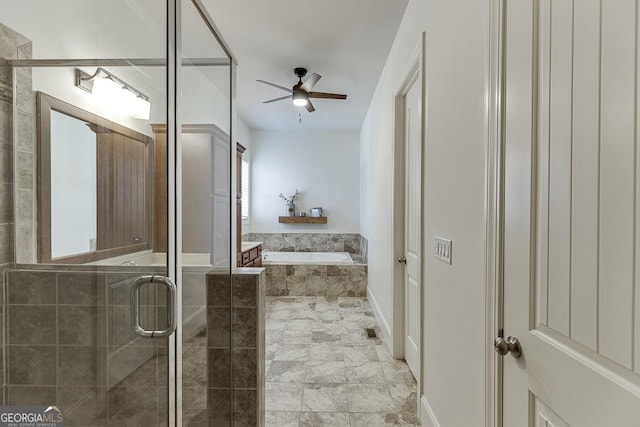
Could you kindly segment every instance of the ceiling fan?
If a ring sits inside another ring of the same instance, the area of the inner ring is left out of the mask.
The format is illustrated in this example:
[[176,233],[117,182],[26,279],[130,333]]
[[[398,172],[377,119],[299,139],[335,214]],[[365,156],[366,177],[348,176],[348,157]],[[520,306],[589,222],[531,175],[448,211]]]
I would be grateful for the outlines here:
[[319,92],[310,91],[319,80],[321,76],[314,72],[303,84],[302,79],[308,73],[306,68],[299,67],[294,69],[294,74],[300,80],[292,88],[292,89],[262,80],[258,80],[256,81],[281,89],[292,94],[262,102],[265,103],[271,103],[277,101],[288,99],[292,99],[294,105],[301,107],[306,107],[307,111],[312,112],[316,110],[311,102],[310,98],[335,99],[345,100],[348,95]]

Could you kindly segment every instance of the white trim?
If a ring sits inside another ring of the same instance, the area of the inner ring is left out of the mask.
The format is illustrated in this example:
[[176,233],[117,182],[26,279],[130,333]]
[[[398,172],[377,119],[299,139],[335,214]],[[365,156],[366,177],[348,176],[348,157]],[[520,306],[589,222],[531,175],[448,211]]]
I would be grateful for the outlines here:
[[423,394],[420,399],[420,414],[419,414],[421,425],[425,427],[440,427],[440,425],[431,407],[430,407],[426,398]]
[[[422,33],[420,40],[409,58],[408,62],[402,77],[400,86],[394,97],[395,107],[394,130],[394,144],[393,163],[394,167],[393,206],[393,225],[394,255],[392,261],[394,266],[393,271],[393,328],[392,335],[393,339],[391,343],[393,358],[404,358],[405,309],[404,304],[404,268],[396,261],[405,254],[404,228],[405,212],[405,201],[404,197],[405,187],[405,135],[404,99],[408,91],[417,80],[421,77],[422,115],[423,120],[422,127],[422,145],[424,146],[425,91],[423,67],[424,33]],[[421,281],[425,274],[421,271]],[[423,239],[419,247],[423,247]],[[421,336],[421,327],[418,335]]]
[[[241,225],[246,226],[250,225],[251,221],[251,202],[250,198],[251,192],[251,161],[243,158],[241,162],[242,167],[240,172],[242,176],[242,180],[243,186],[245,183],[245,178],[242,173],[242,169],[245,163],[247,164],[247,178],[246,182],[247,192],[246,196],[247,210],[247,216],[242,215],[243,212],[241,210]],[[242,208],[245,202],[245,196],[241,188],[239,193],[243,193],[241,209]]]
[[488,41],[489,49],[487,64],[487,78],[485,82],[485,117],[487,129],[485,148],[486,152],[485,179],[485,216],[486,220],[485,237],[485,292],[484,296],[485,332],[485,427],[500,427],[502,423],[502,358],[497,357],[492,343],[502,330],[502,260],[501,256],[502,246],[502,219],[503,177],[501,168],[503,152],[502,140],[503,91],[503,52],[504,0],[491,0],[490,4]]
[[[421,149],[420,176],[420,232],[419,283],[421,284],[418,297],[419,301],[418,344],[418,361],[415,374],[417,383],[417,396],[423,394],[422,375],[424,348],[423,340],[424,304],[423,298],[425,285],[425,273],[423,260],[425,256],[423,252],[425,224],[424,217],[424,165],[427,106],[426,102],[427,94],[426,77],[426,33],[422,32],[402,74],[401,82],[394,98],[395,104],[393,162],[394,167],[393,204],[393,232],[394,258],[390,261],[394,263],[393,274],[393,326],[391,346],[391,352],[394,358],[403,358],[405,347],[405,287],[404,267],[395,261],[405,255],[405,173],[405,152],[407,142],[405,136],[405,97],[411,87],[415,84],[420,84],[421,106]],[[421,405],[417,401],[416,404],[420,417]]]
[[390,348],[391,338],[391,328],[387,320],[384,316],[374,295],[369,287],[367,289],[367,297],[369,301],[370,305],[379,324],[383,335],[383,340]]

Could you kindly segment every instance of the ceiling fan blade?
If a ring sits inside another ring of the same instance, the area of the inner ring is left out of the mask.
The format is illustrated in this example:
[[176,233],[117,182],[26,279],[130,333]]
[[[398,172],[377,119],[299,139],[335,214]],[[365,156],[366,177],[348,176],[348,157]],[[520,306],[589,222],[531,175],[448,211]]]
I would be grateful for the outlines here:
[[289,88],[272,83],[262,80],[255,80],[262,83],[273,87],[278,88],[287,92],[291,93],[293,92],[291,88]]
[[316,83],[320,80],[321,76],[316,73],[314,73],[302,84],[301,88],[306,91],[309,92]]
[[292,97],[290,94],[289,96],[285,96],[269,100],[262,102],[265,103],[270,103],[278,101],[287,99],[291,99]]
[[341,94],[328,93],[320,92],[308,92],[308,93],[309,98],[313,98],[334,99],[339,99],[343,100],[347,99],[347,95]]
[[310,100],[309,100],[306,105],[306,108],[309,113],[310,111],[310,113],[315,111],[315,109],[313,105]]

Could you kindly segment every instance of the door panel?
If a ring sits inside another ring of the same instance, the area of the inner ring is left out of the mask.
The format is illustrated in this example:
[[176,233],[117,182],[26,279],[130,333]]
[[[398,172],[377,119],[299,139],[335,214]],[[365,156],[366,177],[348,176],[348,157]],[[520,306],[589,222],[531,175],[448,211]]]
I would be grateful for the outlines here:
[[530,401],[532,407],[530,413],[533,414],[533,421],[531,424],[536,427],[570,427],[540,400],[535,396],[532,395]]
[[640,416],[640,377],[638,373],[638,343],[640,331],[637,326],[639,281],[635,278],[638,265],[638,172],[637,109],[638,7],[634,1],[594,1],[545,1],[510,2],[506,8],[505,135],[504,334],[518,337],[524,354],[519,360],[508,356],[504,364],[504,425],[635,426]]
[[206,14],[199,1],[183,0],[181,6],[182,65],[179,70],[178,83],[181,89],[178,144],[179,168],[177,172],[181,191],[178,203],[181,213],[180,227],[182,232],[180,243],[182,291],[181,335],[178,353],[179,395],[181,395],[179,413],[183,426],[233,426],[234,385],[231,380],[233,358],[232,325],[234,321],[231,300],[231,181],[231,97],[232,68],[230,58],[212,30],[213,24],[205,20]]
[[634,284],[634,226],[635,188],[636,102],[636,38],[630,36],[637,31],[637,6],[635,1],[603,2],[601,19],[602,25],[601,99],[600,208],[599,281],[601,285],[598,297],[600,314],[599,319],[599,352],[626,367],[631,368],[633,357],[632,337],[634,308],[633,294]]

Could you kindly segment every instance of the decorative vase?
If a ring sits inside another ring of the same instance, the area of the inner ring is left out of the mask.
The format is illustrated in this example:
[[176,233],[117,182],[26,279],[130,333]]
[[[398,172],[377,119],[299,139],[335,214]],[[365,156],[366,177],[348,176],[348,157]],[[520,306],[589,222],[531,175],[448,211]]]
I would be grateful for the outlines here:
[[287,216],[291,217],[295,216],[295,203],[293,202],[287,202],[286,205],[286,210]]

